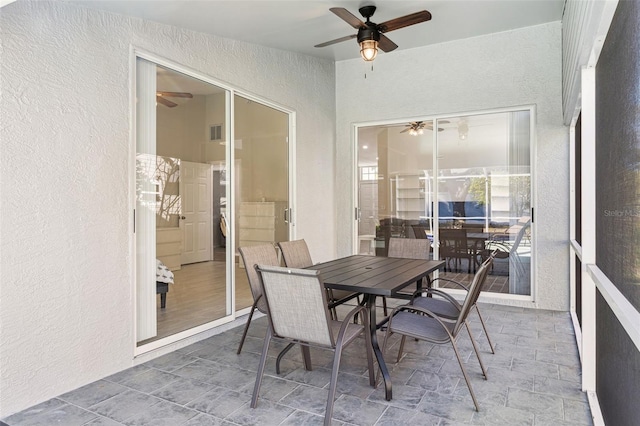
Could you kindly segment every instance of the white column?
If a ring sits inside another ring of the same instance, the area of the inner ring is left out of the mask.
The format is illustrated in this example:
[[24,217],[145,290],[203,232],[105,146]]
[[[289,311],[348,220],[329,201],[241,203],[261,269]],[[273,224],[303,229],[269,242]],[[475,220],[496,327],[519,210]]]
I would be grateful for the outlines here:
[[581,136],[582,162],[581,174],[582,178],[582,268],[582,371],[582,390],[595,392],[596,375],[596,287],[591,275],[587,273],[587,266],[596,262],[596,134],[595,71],[594,66],[582,69],[582,132]]

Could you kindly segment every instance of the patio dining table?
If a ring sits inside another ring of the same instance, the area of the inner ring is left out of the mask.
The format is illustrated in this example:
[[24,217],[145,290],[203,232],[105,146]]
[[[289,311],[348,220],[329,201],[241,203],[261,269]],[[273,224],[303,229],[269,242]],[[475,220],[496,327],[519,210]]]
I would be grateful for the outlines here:
[[392,396],[391,378],[378,342],[376,331],[378,327],[376,316],[376,296],[384,296],[391,297],[400,290],[415,282],[421,283],[425,276],[430,286],[430,274],[444,266],[444,261],[381,257],[361,255],[354,255],[342,258],[318,264],[306,268],[320,271],[325,287],[332,289],[361,293],[365,298],[366,306],[369,312],[370,328],[374,352],[384,379],[386,400],[391,400]]

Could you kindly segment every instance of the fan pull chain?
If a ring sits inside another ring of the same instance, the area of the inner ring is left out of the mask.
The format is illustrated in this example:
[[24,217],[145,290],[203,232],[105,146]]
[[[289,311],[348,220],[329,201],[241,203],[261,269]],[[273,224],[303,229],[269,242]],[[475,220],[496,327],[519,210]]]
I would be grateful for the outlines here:
[[[373,72],[374,68],[373,69],[373,64],[371,64],[371,72]],[[367,74],[365,70],[364,78],[366,79],[367,78]]]

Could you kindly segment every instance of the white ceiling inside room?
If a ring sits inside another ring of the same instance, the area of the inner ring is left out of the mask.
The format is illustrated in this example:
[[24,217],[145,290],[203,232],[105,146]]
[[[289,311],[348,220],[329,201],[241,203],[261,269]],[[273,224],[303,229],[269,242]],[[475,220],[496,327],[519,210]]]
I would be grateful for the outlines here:
[[256,0],[252,1],[236,0],[232,1],[222,0],[195,1],[189,0],[58,0],[91,8],[104,10],[228,38],[293,52],[340,61],[359,57],[359,48],[355,39],[349,40],[322,48],[314,48],[317,44],[353,34],[357,31],[332,13],[328,8],[343,7],[363,21],[358,11],[359,7],[366,5],[374,5],[378,7],[371,21],[380,23],[426,9],[433,15],[430,21],[395,30],[385,34],[402,49],[407,49],[547,23],[561,20],[565,0],[443,0],[409,1],[396,0],[362,1]]

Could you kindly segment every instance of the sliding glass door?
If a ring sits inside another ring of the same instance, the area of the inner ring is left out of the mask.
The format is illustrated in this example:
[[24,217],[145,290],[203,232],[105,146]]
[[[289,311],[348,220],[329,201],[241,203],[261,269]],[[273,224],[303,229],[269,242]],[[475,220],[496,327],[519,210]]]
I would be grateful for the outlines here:
[[531,221],[531,109],[515,110],[379,125],[358,127],[358,162],[357,201],[359,210],[357,252],[386,256],[389,238],[428,238],[431,242],[431,257],[446,261],[445,277],[469,283],[478,265],[492,253],[497,256],[484,289],[489,292],[508,294],[531,295],[531,248],[532,244]]
[[136,59],[135,238],[136,270],[136,325],[137,343],[141,352],[191,336],[232,320],[249,309],[253,302],[244,267],[238,256],[238,247],[256,244],[274,243],[289,240],[290,206],[290,161],[292,112],[254,97],[240,95],[233,89],[214,84],[205,77],[157,58],[147,59],[149,55],[143,54]]

